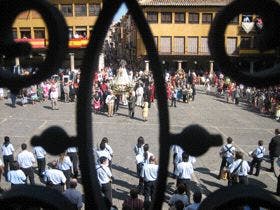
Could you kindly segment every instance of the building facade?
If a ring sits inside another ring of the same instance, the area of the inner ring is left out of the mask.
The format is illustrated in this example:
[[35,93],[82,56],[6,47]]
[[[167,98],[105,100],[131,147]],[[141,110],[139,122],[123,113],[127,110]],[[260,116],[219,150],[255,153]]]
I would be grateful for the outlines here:
[[[173,71],[183,67],[184,70],[192,69],[201,70],[212,70],[215,65],[211,59],[208,44],[208,35],[211,24],[217,12],[233,0],[144,0],[140,0],[139,3],[141,6],[153,34],[155,43],[164,69]],[[258,59],[259,51],[256,50],[256,23],[260,18],[253,14],[241,14],[234,18],[228,26],[225,33],[225,40],[226,52],[237,62],[241,65],[247,65],[250,71],[254,71],[254,66],[256,69]],[[137,58],[147,59],[147,53],[140,34],[138,32],[136,36],[137,50]],[[270,56],[275,55],[275,52],[269,52]],[[260,69],[263,64],[261,62]]]

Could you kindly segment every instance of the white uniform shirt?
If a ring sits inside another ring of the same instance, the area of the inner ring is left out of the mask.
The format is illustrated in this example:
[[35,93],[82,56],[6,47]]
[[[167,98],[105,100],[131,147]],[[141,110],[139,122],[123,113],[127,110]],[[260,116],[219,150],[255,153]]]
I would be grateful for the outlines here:
[[253,155],[254,155],[258,158],[263,158],[265,153],[265,148],[263,146],[259,146],[253,153]]
[[26,177],[23,171],[19,169],[20,170],[12,170],[8,172],[7,177],[8,181],[13,184],[25,184],[26,182]]
[[46,152],[43,147],[39,146],[35,146],[33,149],[33,152],[38,160],[39,159],[45,158]]
[[106,184],[110,182],[111,180],[112,174],[108,166],[103,165],[101,164],[102,165],[97,165],[96,167],[98,180],[100,185],[102,184]]
[[111,156],[113,155],[113,151],[111,147],[111,146],[106,143],[105,144],[105,150],[107,150]]
[[223,157],[230,158],[228,157],[233,157],[235,152],[235,148],[232,144],[229,144],[225,145],[221,148],[220,153],[221,156]]
[[12,155],[15,150],[14,149],[13,145],[10,143],[6,146],[3,144],[1,148],[2,148],[2,155],[5,156]]
[[76,153],[77,152],[77,148],[75,147],[70,147],[67,149],[67,153]]
[[69,156],[64,156],[64,157],[62,161],[58,160],[57,163],[57,165],[58,169],[63,170],[68,170],[72,168],[73,168],[73,166]]
[[32,167],[33,163],[35,163],[35,159],[32,153],[26,150],[24,150],[18,154],[17,160],[19,164],[20,167],[23,168],[28,168]]
[[98,161],[100,157],[105,157],[109,160],[113,159],[112,158],[109,152],[105,149],[104,150],[100,150],[96,151]]
[[[243,160],[242,164],[240,166],[235,173],[236,175],[241,176],[247,176],[249,171],[250,171],[250,167],[247,161]],[[239,165],[242,160],[240,159],[236,160],[229,166],[230,173],[234,173],[233,172]]]
[[158,165],[154,164],[145,164],[142,169],[141,173],[141,177],[145,179],[143,180],[147,182],[150,181],[155,181],[157,179],[158,169]]
[[148,151],[147,152],[148,156],[147,154],[147,159],[145,159],[145,154],[144,156],[145,152],[143,155],[144,160],[144,164],[149,164],[150,157],[154,156],[153,153],[152,153]]
[[143,163],[144,163],[144,156],[142,154],[138,154],[137,156],[136,154],[136,164]]
[[191,175],[192,175],[194,171],[193,169],[193,165],[189,162],[183,162],[179,163],[176,167],[174,174],[180,179],[191,179]]
[[62,171],[57,169],[49,169],[47,170],[43,173],[44,177],[44,181],[47,182],[49,181],[53,183],[51,184],[57,185],[63,183],[67,182],[66,181],[66,178]]
[[177,164],[181,162],[182,162],[182,155],[184,151],[181,147],[177,145],[173,145],[173,153],[176,154],[177,154],[174,160],[174,163],[178,163]]
[[3,163],[3,162],[0,158],[0,167],[5,165]]
[[134,150],[135,155],[141,154],[142,156],[144,153],[144,147],[143,149],[144,145],[144,144],[140,146],[142,147],[138,147],[137,145],[135,145],[133,150]]

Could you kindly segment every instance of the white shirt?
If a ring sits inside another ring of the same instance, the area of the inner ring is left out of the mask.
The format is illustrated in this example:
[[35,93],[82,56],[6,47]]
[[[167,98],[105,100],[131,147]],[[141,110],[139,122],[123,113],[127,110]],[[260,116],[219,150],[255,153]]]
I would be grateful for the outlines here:
[[7,156],[12,155],[15,150],[14,149],[13,145],[10,143],[7,145],[9,146],[5,146],[4,143],[1,148],[2,148],[2,152],[3,156]]
[[3,162],[0,158],[0,167],[5,165],[3,163]]
[[179,163],[176,167],[174,174],[180,179],[191,179],[191,175],[192,175],[194,171],[193,170],[193,165],[189,162],[183,162]]
[[57,169],[50,169],[46,170],[43,174],[44,174],[44,180],[45,182],[49,181],[53,183],[51,184],[57,185],[63,183],[67,182],[66,181],[66,178],[62,171],[61,171]]
[[143,155],[144,161],[145,164],[149,164],[150,157],[154,156],[153,153],[152,153],[148,151],[147,152],[148,156],[147,154],[147,159],[145,159],[145,154],[144,156],[145,152]]
[[232,157],[234,156],[235,148],[232,144],[228,144],[226,145],[225,145],[221,148],[220,153],[220,155],[223,157],[228,157],[226,158],[231,157]]
[[177,154],[174,160],[174,163],[178,163],[177,164],[181,162],[182,162],[182,155],[184,151],[181,147],[177,145],[173,145],[173,153],[176,154]]
[[[236,175],[241,176],[247,176],[249,171],[250,171],[250,167],[247,161],[243,160],[242,164],[240,166],[235,173]],[[230,173],[234,173],[233,172],[239,165],[242,160],[240,159],[236,160],[229,166]]]
[[109,153],[112,157],[113,154],[113,151],[111,147],[111,146],[106,143],[105,144],[105,148]]
[[72,168],[73,168],[73,166],[69,156],[64,156],[63,160],[62,161],[58,160],[57,163],[57,165],[58,169],[62,170],[65,171],[63,170],[68,170]]
[[259,146],[253,153],[253,155],[254,155],[258,158],[263,158],[265,153],[265,148],[263,146]]
[[77,148],[75,147],[70,147],[67,149],[67,153],[76,153],[77,152]]
[[96,151],[98,161],[100,157],[105,157],[109,160],[113,159],[112,158],[109,152],[109,150],[108,152],[105,148],[104,150],[100,150]]
[[139,147],[136,145],[135,144],[133,151],[134,149],[134,152],[136,155],[141,154],[143,155],[144,153],[144,147],[143,149],[144,145],[145,144],[141,145],[141,147]]
[[35,163],[35,159],[32,153],[26,150],[24,150],[18,154],[17,160],[19,164],[20,167],[23,168],[28,168],[32,167],[33,163]]
[[38,160],[39,159],[45,158],[46,152],[43,147],[39,146],[35,146],[33,149],[33,152]]
[[142,169],[141,173],[141,177],[143,177],[145,182],[151,181],[155,181],[157,179],[158,169],[158,165],[154,164],[145,164]]
[[13,184],[25,184],[26,182],[26,177],[23,171],[19,169],[20,170],[12,170],[8,172],[7,177],[8,181]]
[[144,156],[142,154],[138,154],[137,156],[136,154],[136,164],[143,163],[144,163]]
[[102,164],[101,165],[97,165],[96,167],[98,180],[100,185],[102,184],[106,184],[110,182],[111,180],[112,174],[108,166],[106,166]]

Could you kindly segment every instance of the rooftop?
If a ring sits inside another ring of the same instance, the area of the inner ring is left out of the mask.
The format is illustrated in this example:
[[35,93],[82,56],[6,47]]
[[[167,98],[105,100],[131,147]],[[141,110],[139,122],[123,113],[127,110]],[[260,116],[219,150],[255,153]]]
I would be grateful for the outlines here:
[[139,0],[139,4],[142,6],[224,6],[228,4],[234,0]]

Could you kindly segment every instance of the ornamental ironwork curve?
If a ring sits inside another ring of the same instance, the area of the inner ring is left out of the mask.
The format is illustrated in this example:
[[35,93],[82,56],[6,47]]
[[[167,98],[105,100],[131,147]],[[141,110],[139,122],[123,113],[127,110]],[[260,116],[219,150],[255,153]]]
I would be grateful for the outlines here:
[[[31,142],[32,146],[39,145],[44,147],[48,153],[56,155],[64,151],[69,146],[78,146],[82,182],[85,195],[85,208],[90,210],[95,209],[106,209],[99,189],[92,150],[92,120],[90,104],[90,98],[92,86],[93,69],[97,69],[99,52],[100,54],[105,37],[114,15],[122,3],[126,4],[138,28],[146,47],[155,81],[158,103],[160,130],[159,142],[160,146],[159,174],[157,182],[156,195],[152,203],[151,209],[161,209],[164,198],[168,169],[169,158],[168,154],[171,145],[176,144],[182,146],[189,154],[197,157],[203,154],[212,146],[222,145],[222,137],[218,135],[211,135],[202,127],[198,125],[187,126],[180,134],[173,134],[169,132],[169,118],[163,73],[151,31],[141,9],[136,0],[105,0],[103,6],[96,23],[84,56],[81,72],[80,85],[78,93],[76,120],[77,136],[71,137],[60,127],[49,127],[39,136],[32,137]],[[15,43],[12,34],[12,25],[18,14],[27,10],[35,10],[40,13],[47,26],[49,34],[49,45],[45,61],[39,65],[39,71],[32,75],[24,76],[19,76],[0,70],[0,86],[8,88],[16,94],[20,89],[45,80],[54,74],[63,62],[67,49],[68,39],[67,26],[64,18],[57,8],[43,0],[0,0],[0,54],[10,57],[26,55],[32,51],[31,46],[26,43]],[[244,12],[256,13],[264,17],[264,32],[261,38],[263,45],[258,46],[260,50],[269,49],[279,45],[279,21],[280,8],[277,2],[269,0],[236,0],[224,8],[221,12],[217,14],[211,27],[209,35],[209,43],[211,54],[215,60],[226,73],[237,81],[246,85],[267,86],[279,83],[280,70],[276,67],[269,71],[264,70],[257,74],[252,75],[241,72],[236,66],[231,63],[225,52],[224,39],[225,26],[238,14]],[[202,202],[200,209],[227,209],[244,205],[261,206],[270,209],[280,209],[279,201],[271,195],[256,187],[250,186],[234,186],[220,189],[212,193]],[[71,203],[61,194],[54,190],[39,186],[21,186],[4,193],[0,200],[0,209],[11,209],[11,203],[26,207],[38,206],[50,209],[72,209]]]

